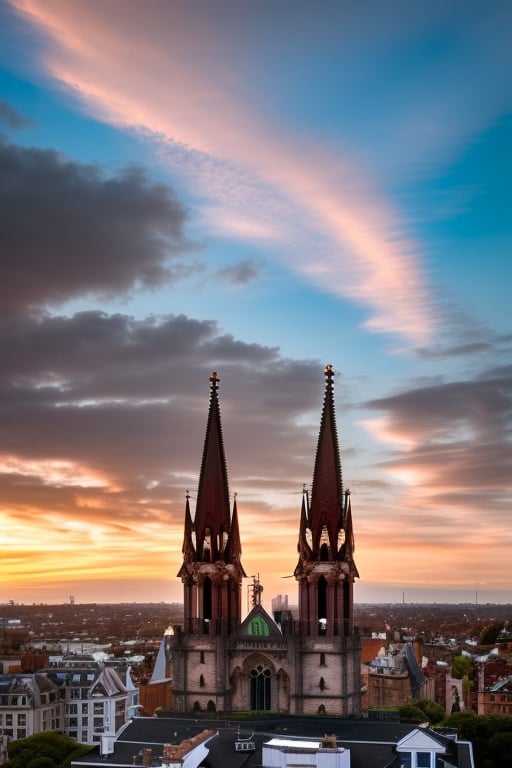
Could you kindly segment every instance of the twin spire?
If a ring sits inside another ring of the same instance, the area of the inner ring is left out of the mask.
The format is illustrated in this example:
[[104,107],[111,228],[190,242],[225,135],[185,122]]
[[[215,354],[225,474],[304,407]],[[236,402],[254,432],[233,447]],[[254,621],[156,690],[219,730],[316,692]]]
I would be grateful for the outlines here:
[[[354,542],[349,491],[343,492],[340,453],[337,432],[334,399],[334,371],[331,364],[325,367],[325,393],[315,461],[311,499],[304,489],[301,513],[298,548],[301,562],[314,561],[344,561],[350,563],[356,576],[357,572],[353,560]],[[186,506],[183,551],[185,561],[240,563],[241,549],[236,497],[230,514],[229,491],[218,395],[220,377],[214,371],[210,377],[210,402],[194,522],[191,515],[188,491]]]
[[241,548],[236,500],[236,495],[231,515],[230,508],[227,469],[221,423],[218,392],[220,378],[215,370],[210,377],[210,401],[205,440],[199,482],[194,523],[192,520],[188,491],[187,496],[185,519],[185,532],[183,549],[184,559],[190,561],[213,562],[223,561],[230,563],[240,560]]
[[343,491],[341,464],[336,422],[334,398],[334,371],[332,365],[327,365],[325,369],[325,393],[315,461],[311,499],[305,488],[303,493],[298,548],[300,557],[299,562],[314,561],[341,561],[350,562],[357,576],[357,571],[353,562],[354,542],[349,491]]

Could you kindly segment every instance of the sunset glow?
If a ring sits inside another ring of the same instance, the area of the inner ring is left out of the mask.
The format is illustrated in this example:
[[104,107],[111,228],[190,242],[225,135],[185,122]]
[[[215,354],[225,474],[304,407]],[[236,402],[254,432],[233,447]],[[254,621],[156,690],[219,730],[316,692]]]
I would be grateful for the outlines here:
[[181,565],[185,498],[197,494],[212,369],[220,373],[220,400],[231,497],[237,497],[245,572],[260,575],[266,605],[278,593],[296,594],[294,579],[302,487],[311,483],[323,395],[323,367],[332,362],[344,484],[351,489],[358,569],[358,600],[459,599],[478,590],[483,599],[509,601],[512,584],[506,565],[510,543],[512,409],[510,211],[510,4],[415,3],[326,2],[321,9],[308,2],[256,3],[151,0],[151,13],[137,0],[8,0],[0,11],[0,219],[2,230],[0,269],[0,541],[2,545],[0,602],[122,601],[181,601],[182,587],[175,575]]

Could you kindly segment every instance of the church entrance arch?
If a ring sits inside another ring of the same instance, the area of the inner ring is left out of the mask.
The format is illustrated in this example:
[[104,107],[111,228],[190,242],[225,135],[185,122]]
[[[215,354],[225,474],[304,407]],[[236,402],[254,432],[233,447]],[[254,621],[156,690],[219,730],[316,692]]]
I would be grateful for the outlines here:
[[[230,681],[232,688],[232,703],[233,709],[241,711],[289,711],[289,687],[290,683],[288,671],[280,663],[277,667],[273,655],[254,650],[245,656],[239,665],[233,668],[230,677]],[[279,662],[283,662],[283,658],[280,654]]]

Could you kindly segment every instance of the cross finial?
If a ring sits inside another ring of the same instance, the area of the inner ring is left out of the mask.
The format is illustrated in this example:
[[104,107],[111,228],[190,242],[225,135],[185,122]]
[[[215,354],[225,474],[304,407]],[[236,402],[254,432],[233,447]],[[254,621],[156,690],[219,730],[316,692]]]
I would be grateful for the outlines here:
[[216,391],[218,388],[218,384],[220,380],[220,378],[217,372],[213,371],[209,379],[212,391]]

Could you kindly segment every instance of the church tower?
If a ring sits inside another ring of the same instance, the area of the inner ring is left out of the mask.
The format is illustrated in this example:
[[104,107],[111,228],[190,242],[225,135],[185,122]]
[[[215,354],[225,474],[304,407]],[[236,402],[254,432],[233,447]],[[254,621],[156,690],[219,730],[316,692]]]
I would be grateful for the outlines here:
[[269,710],[301,715],[318,714],[341,715],[358,714],[360,707],[360,651],[359,636],[353,625],[353,583],[358,574],[354,559],[354,543],[349,493],[343,490],[334,405],[332,366],[327,366],[325,395],[315,463],[311,496],[304,490],[299,529],[299,560],[295,570],[299,596],[299,619],[281,617],[279,625],[261,605],[262,586],[257,575],[252,577],[252,608],[243,620],[241,614],[241,588],[245,573],[241,563],[241,548],[236,498],[231,512],[218,397],[219,376],[214,372],[210,378],[210,403],[195,512],[192,516],[188,491],[186,500],[182,566],[177,574],[182,579],[184,594],[184,625],[176,628],[170,644],[173,673],[174,707],[176,712]]
[[230,513],[229,492],[218,395],[219,377],[215,371],[210,378],[210,402],[194,520],[190,508],[190,497],[187,491],[183,551],[183,562],[178,574],[182,581],[184,592],[184,626],[173,639],[172,645],[175,707],[177,711],[188,711],[208,708],[212,711],[228,709],[226,698],[228,694],[223,683],[226,676],[224,647],[227,637],[240,625],[242,578],[246,576],[241,561],[241,549],[236,498]]
[[304,489],[300,520],[298,545],[299,559],[295,571],[299,593],[299,632],[303,642],[296,645],[295,665],[302,670],[296,693],[296,714],[330,712],[344,715],[360,712],[360,653],[359,636],[353,624],[353,583],[358,574],[354,559],[354,541],[349,490],[343,491],[340,455],[337,433],[333,389],[333,368],[329,364],[325,370],[326,380],[324,401],[315,462],[311,495]]

